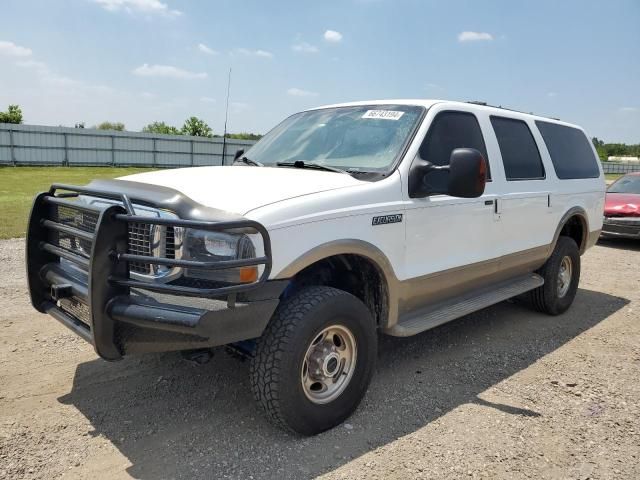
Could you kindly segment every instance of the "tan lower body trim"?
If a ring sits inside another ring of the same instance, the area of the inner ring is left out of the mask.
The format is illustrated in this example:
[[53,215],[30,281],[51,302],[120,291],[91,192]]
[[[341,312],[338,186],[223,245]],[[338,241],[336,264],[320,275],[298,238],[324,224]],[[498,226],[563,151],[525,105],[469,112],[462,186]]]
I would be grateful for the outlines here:
[[348,254],[360,255],[369,259],[377,265],[387,283],[388,314],[386,322],[382,325],[384,329],[390,328],[411,312],[487,285],[536,270],[545,262],[553,248],[553,244],[539,247],[468,265],[458,267],[402,281],[398,280],[388,259],[378,248],[369,243],[358,240],[342,240],[321,245],[308,252],[277,274],[276,278],[281,279],[291,278],[308,266],[318,261],[335,255]]
[[597,242],[601,234],[602,230],[601,229],[589,232],[586,244],[585,250],[594,246]]
[[[544,264],[549,254],[549,246],[545,245],[481,262],[454,268],[407,280],[398,283],[398,321],[401,321],[416,311],[445,300],[453,298],[477,289],[534,271]],[[395,324],[391,321],[387,325],[387,329]]]

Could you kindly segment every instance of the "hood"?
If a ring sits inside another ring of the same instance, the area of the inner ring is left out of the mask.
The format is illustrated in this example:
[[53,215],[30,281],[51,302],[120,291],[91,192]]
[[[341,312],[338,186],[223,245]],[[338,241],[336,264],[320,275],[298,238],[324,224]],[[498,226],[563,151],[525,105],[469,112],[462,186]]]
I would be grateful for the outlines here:
[[606,193],[605,206],[604,212],[606,216],[640,216],[640,194],[618,193]]
[[335,189],[365,184],[349,175],[315,170],[281,167],[213,166],[163,170],[130,175],[118,179],[168,187],[180,192],[203,205],[243,215],[252,210],[263,206],[292,198]]

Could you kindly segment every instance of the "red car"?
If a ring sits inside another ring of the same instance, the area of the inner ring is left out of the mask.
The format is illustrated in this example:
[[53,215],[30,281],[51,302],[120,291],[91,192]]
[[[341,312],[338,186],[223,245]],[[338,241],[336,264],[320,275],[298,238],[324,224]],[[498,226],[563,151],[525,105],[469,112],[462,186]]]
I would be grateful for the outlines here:
[[622,176],[608,188],[606,196],[602,234],[608,237],[619,237],[640,239],[640,171]]

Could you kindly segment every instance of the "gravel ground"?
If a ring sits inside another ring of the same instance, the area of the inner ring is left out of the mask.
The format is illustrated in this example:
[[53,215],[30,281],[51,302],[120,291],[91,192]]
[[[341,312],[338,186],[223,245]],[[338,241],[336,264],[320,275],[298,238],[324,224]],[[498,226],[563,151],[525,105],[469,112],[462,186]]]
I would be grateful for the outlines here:
[[96,358],[91,348],[55,321],[32,310],[26,298],[22,240],[0,241],[0,438],[0,478],[142,478],[306,478],[320,476],[331,479],[376,478],[575,478],[640,478],[640,244],[628,242],[609,242],[598,245],[583,256],[583,276],[576,302],[567,314],[555,318],[532,312],[519,303],[506,302],[409,339],[382,338],[376,375],[361,407],[345,425],[312,438],[295,438],[269,425],[253,403],[248,384],[248,365],[219,351],[208,365],[196,366],[173,354],[141,356],[110,364]]

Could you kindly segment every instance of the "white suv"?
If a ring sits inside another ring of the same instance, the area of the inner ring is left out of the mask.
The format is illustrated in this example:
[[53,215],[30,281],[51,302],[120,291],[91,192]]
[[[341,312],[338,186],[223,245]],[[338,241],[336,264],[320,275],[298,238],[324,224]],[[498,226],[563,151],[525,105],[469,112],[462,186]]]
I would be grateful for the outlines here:
[[99,356],[112,361],[133,353],[205,349],[226,344],[250,358],[251,383],[258,402],[277,424],[301,434],[314,434],[339,424],[355,410],[367,389],[375,366],[377,335],[411,336],[522,293],[536,309],[556,316],[569,308],[578,288],[581,254],[595,243],[602,227],[605,181],[594,148],[581,128],[559,121],[477,103],[418,100],[393,100],[342,104],[310,110],[289,117],[246,152],[238,152],[233,166],[189,168],[145,173],[79,187],[58,184],[36,197],[28,229],[27,260],[31,302],[91,342]]

